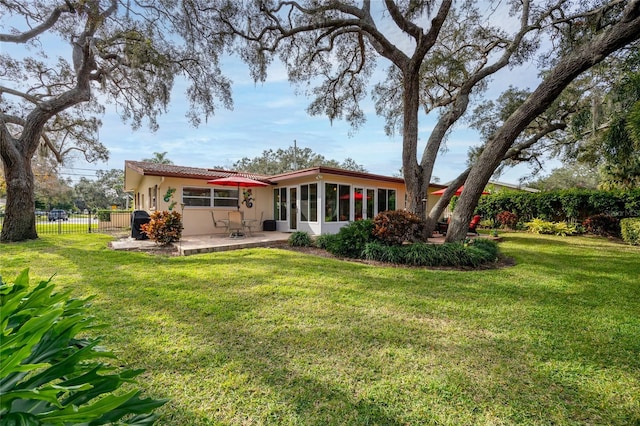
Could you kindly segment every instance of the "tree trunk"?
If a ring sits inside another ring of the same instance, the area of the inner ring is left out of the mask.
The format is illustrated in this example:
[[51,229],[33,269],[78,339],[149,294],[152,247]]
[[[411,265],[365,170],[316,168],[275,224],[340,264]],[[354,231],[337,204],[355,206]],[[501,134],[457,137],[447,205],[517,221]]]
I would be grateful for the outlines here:
[[428,181],[431,176],[426,176],[422,168],[417,161],[418,123],[419,97],[419,78],[418,73],[408,72],[404,72],[403,87],[403,109],[404,113],[403,120],[403,165],[405,184],[407,195],[407,210],[415,214],[419,217],[425,219],[425,205],[422,200],[426,197],[428,185]]
[[451,182],[448,188],[435,205],[431,209],[426,220],[426,231],[428,235],[431,235],[435,230],[438,219],[446,208],[460,186],[464,184],[471,169],[466,169],[464,172]]
[[605,59],[608,55],[640,38],[640,1],[634,0],[628,4],[621,20],[603,33],[559,61],[539,86],[507,120],[488,143],[480,156],[474,164],[469,174],[459,201],[456,206],[447,234],[447,241],[462,241],[466,236],[471,218],[483,190],[502,159],[517,137],[529,123],[545,110],[578,75]]
[[37,238],[35,219],[34,178],[31,168],[31,157],[26,159],[18,158],[11,166],[3,161],[4,171],[7,187],[6,215],[0,236],[0,242],[5,242],[20,241]]

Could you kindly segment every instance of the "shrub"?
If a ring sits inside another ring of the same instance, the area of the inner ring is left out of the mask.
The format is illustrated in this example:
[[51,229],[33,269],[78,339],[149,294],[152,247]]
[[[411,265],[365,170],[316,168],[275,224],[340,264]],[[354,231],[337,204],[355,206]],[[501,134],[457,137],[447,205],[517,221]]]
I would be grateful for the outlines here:
[[589,217],[583,221],[583,225],[587,233],[601,236],[612,237],[620,237],[620,221],[618,218],[604,214],[598,214]]
[[494,261],[498,256],[498,245],[495,241],[484,238],[477,238],[470,241],[470,245],[476,248],[478,248],[488,253]]
[[111,211],[109,210],[98,210],[96,214],[97,217],[99,221],[107,222],[111,221]]
[[574,235],[578,233],[577,228],[564,222],[550,222],[537,218],[531,221],[526,223],[527,228],[530,232],[540,234],[550,234],[562,236]]
[[373,220],[374,226],[373,235],[388,244],[395,245],[402,244],[407,241],[411,242],[423,240],[423,233],[424,223],[419,217],[412,213],[401,210],[394,210],[392,211],[385,211],[378,214]]
[[160,245],[167,245],[174,241],[178,241],[181,237],[183,226],[180,213],[173,211],[157,211],[151,214],[149,223],[142,224],[140,228],[146,235]]
[[577,233],[575,227],[569,225],[565,222],[556,222],[558,223],[554,223],[553,231],[555,235],[564,236],[573,235]]
[[313,245],[313,242],[310,236],[307,232],[299,231],[295,231],[297,232],[292,233],[288,239],[288,245],[296,247],[308,247]]
[[485,229],[493,229],[495,226],[495,222],[491,219],[484,219],[480,221],[479,226],[480,228]]
[[330,252],[336,256],[354,258],[362,258],[365,245],[375,239],[373,233],[374,225],[372,220],[361,220],[350,223],[341,228],[337,234],[332,238],[326,248]]
[[621,235],[624,241],[632,245],[640,245],[640,218],[628,218],[620,221]]
[[546,221],[539,218],[535,218],[529,222],[525,223],[529,232],[540,234],[554,234],[554,226],[552,222]]
[[391,246],[375,241],[367,244],[363,252],[365,259],[414,266],[443,266],[466,267],[476,267],[483,264],[495,261],[498,256],[498,247],[496,242],[485,239],[476,239],[471,243],[467,244],[455,243],[447,243],[438,245],[423,243],[417,243],[399,246]]
[[[5,284],[0,277],[0,296],[2,331],[2,344],[0,348],[0,387],[2,394],[0,405],[1,424],[47,425],[88,424],[95,425],[112,424],[151,425],[158,416],[152,412],[167,401],[138,398],[141,391],[129,388],[134,378],[143,372],[142,370],[126,370],[110,366],[97,360],[103,358],[115,358],[113,354],[98,347],[99,339],[87,338],[87,332],[97,327],[93,322],[93,318],[87,315],[88,300],[70,299],[68,293],[56,294],[50,281],[42,281],[34,289],[29,290],[28,270],[24,270],[17,278],[14,284]],[[126,382],[128,387],[126,391],[120,389]]]
[[518,216],[514,213],[508,211],[504,211],[497,215],[496,220],[501,226],[506,228],[515,229],[518,222]]
[[337,234],[323,234],[321,235],[316,237],[315,240],[315,246],[319,248],[327,250],[329,246],[331,246],[337,238]]

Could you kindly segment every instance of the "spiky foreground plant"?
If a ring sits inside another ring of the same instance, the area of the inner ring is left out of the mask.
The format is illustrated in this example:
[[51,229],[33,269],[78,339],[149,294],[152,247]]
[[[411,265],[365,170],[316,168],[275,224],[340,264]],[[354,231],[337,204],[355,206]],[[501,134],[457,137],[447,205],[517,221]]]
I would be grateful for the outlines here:
[[128,385],[126,390],[121,389],[122,385],[132,383],[142,370],[117,369],[99,360],[116,357],[98,346],[100,339],[84,337],[87,331],[97,328],[92,317],[87,315],[89,299],[71,299],[68,293],[53,293],[54,285],[50,281],[42,281],[33,289],[29,289],[28,268],[20,274],[13,284],[6,284],[0,276],[0,322],[2,329],[0,348],[0,425],[56,425],[79,424],[101,425],[105,424],[152,425],[158,416],[152,411],[163,404],[165,400],[139,399],[140,391]]

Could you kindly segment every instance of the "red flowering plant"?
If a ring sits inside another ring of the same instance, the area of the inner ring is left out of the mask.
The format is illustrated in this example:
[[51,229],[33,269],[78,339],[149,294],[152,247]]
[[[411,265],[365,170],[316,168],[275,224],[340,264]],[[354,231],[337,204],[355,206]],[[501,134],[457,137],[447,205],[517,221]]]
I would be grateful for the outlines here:
[[160,245],[167,245],[180,239],[183,228],[181,215],[175,211],[157,211],[151,214],[149,223],[143,224],[140,227],[142,232],[143,232],[150,238]]
[[502,227],[511,229],[515,229],[518,222],[518,217],[516,214],[509,211],[503,211],[496,216],[497,221]]
[[388,244],[393,245],[400,245],[407,241],[412,242],[421,241],[423,238],[423,233],[424,223],[417,215],[403,210],[394,210],[392,211],[385,211],[380,213],[373,219],[374,225],[373,235]]

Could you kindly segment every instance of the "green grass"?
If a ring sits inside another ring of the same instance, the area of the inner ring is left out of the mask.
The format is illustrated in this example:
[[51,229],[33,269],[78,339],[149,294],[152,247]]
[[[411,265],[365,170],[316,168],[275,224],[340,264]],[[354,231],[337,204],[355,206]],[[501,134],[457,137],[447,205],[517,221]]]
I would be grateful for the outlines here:
[[166,257],[134,252],[115,252],[107,249],[108,236],[89,235],[46,236],[34,242],[0,245],[0,273],[10,281],[25,267],[30,267],[33,281],[55,275],[54,282],[80,296],[96,294],[93,313],[110,326],[104,330],[106,344],[128,368],[146,368],[140,384],[148,396],[172,398],[162,409],[162,425],[202,425],[270,424],[285,425],[525,424],[538,425],[640,425],[640,249],[595,238],[502,234],[501,252],[516,259],[518,265],[504,269],[468,272],[378,267],[310,256],[279,249],[253,249],[184,257]]

